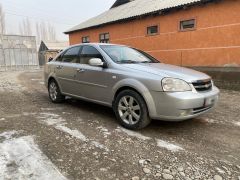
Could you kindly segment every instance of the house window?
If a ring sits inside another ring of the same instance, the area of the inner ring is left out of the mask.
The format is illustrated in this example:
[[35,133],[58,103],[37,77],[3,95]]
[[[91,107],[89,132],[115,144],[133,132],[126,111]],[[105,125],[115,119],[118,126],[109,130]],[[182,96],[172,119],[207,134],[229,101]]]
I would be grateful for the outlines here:
[[100,36],[100,43],[109,43],[110,41],[110,37],[109,33],[104,33],[100,34],[99,38]]
[[180,21],[180,30],[183,31],[191,30],[195,29],[196,25],[196,19],[189,19],[191,20],[186,20]]
[[89,43],[90,41],[90,40],[89,36],[84,36],[86,37],[82,37],[82,43]]
[[147,35],[154,35],[158,34],[158,27],[156,24],[155,26],[151,26],[147,27]]

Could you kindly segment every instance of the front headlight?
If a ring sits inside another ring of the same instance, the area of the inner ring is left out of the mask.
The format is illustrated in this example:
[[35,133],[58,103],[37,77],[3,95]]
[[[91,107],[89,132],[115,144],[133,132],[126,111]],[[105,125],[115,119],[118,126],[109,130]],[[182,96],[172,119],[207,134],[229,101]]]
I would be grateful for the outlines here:
[[192,89],[188,83],[180,79],[168,78],[164,78],[162,81],[162,86],[164,91],[167,92],[177,92],[192,91]]

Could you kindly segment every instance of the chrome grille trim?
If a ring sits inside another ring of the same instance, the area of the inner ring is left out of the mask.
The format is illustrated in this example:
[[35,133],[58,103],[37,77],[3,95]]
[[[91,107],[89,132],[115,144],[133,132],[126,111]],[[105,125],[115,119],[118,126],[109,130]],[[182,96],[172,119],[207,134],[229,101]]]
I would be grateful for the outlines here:
[[196,90],[196,91],[201,92],[212,90],[213,84],[211,79],[207,79],[209,80],[200,80],[192,83],[194,87]]

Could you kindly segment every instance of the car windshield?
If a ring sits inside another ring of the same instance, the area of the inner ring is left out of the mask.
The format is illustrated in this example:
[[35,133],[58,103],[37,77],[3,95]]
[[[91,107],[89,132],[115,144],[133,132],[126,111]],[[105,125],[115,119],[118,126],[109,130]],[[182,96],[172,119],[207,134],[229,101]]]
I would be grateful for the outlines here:
[[127,63],[158,63],[160,62],[148,54],[140,50],[124,46],[110,45],[101,45],[100,47],[102,48],[113,61],[120,64]]

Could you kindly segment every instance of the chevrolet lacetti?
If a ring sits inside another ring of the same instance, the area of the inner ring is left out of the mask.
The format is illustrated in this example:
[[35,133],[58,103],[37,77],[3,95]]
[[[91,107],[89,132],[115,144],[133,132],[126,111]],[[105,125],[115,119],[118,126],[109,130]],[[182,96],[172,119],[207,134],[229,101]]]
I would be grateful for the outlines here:
[[122,45],[90,43],[91,44],[83,44],[72,46],[63,51],[54,59],[45,66],[45,83],[48,89],[50,100],[54,103],[59,103],[63,101],[66,96],[89,101],[112,107],[121,125],[129,129],[140,129],[146,127],[153,119],[169,121],[181,121],[194,118],[207,112],[215,106],[218,100],[219,94],[219,89],[215,87],[211,78],[206,74],[193,70],[181,67],[165,64],[160,62],[150,55],[140,50]]

